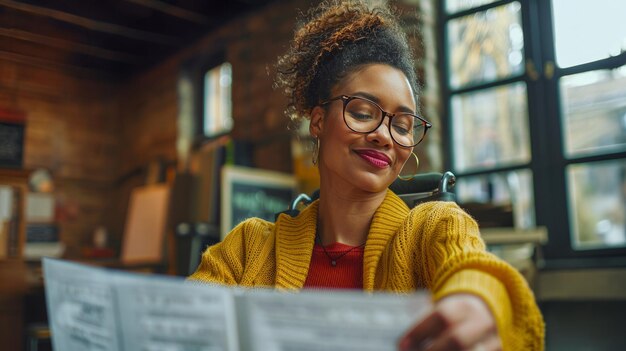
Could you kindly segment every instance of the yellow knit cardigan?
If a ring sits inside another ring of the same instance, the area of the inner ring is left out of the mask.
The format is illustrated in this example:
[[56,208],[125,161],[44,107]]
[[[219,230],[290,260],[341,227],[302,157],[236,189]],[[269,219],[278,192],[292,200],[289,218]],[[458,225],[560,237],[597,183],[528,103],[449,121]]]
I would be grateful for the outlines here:
[[[504,350],[544,350],[544,323],[531,291],[523,277],[512,267],[486,251],[475,221],[453,202],[426,202],[410,210],[397,195],[389,191],[374,215],[364,250],[363,289],[368,291],[410,292],[419,289],[430,289],[435,301],[454,293],[472,293],[482,298],[494,314]],[[280,289],[301,289],[306,279],[315,239],[318,205],[317,200],[295,217],[282,214],[274,224],[254,217],[239,224],[222,242],[207,249],[197,270],[189,279],[245,287],[270,286]]]

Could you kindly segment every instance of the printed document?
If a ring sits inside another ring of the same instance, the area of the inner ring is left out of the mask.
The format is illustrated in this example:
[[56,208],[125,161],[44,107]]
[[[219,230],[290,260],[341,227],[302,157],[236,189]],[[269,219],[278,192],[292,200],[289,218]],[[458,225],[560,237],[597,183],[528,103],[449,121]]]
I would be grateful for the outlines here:
[[182,278],[157,275],[147,275],[111,270],[51,259],[44,259],[44,271],[47,305],[54,349],[68,351],[88,350],[101,351],[160,350],[173,351],[307,351],[331,349],[335,351],[362,350],[396,350],[399,337],[411,326],[421,319],[431,309],[430,296],[425,291],[410,294],[366,293],[359,291],[317,290],[303,290],[299,292],[287,292],[268,289],[244,289],[186,281]]

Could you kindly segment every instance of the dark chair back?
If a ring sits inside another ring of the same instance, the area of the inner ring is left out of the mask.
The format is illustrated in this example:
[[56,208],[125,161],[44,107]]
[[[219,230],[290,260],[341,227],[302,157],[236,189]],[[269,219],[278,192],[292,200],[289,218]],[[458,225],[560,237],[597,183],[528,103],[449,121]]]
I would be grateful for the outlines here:
[[[442,174],[440,173],[427,173],[416,175],[413,179],[405,181],[398,179],[388,187],[396,194],[411,208],[423,202],[432,201],[455,201],[455,195],[451,191],[455,184],[456,178],[452,172],[448,171]],[[307,205],[319,198],[319,189],[313,192],[310,196],[306,194],[301,194],[296,197],[288,210],[276,214],[276,220],[281,213],[285,213],[293,217],[297,216],[300,212],[297,208],[300,203]]]

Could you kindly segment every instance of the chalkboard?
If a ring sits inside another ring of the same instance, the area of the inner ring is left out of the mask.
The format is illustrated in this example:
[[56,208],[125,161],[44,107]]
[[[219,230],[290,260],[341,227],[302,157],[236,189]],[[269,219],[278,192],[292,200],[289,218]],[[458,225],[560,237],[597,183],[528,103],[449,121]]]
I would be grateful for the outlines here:
[[0,167],[22,167],[24,135],[24,125],[14,123],[0,122]]
[[296,180],[292,175],[270,171],[251,168],[232,166],[223,166],[222,171],[221,236],[222,240],[237,224],[248,218],[256,217],[271,221],[275,219],[275,214],[288,209],[295,196]]

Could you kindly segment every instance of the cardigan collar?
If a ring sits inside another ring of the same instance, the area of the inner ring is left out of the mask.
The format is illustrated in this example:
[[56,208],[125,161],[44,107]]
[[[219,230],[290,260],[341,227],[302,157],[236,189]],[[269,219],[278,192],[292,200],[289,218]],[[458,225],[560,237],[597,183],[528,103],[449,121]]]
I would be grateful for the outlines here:
[[[299,289],[303,287],[307,276],[314,244],[316,231],[319,199],[307,206],[296,218],[282,213],[276,223],[276,278],[275,287],[281,289]],[[363,285],[364,290],[371,292],[374,288],[374,280],[377,266],[384,249],[390,240],[397,231],[408,214],[409,209],[399,197],[388,189],[385,198],[374,214],[366,242],[364,254]]]

